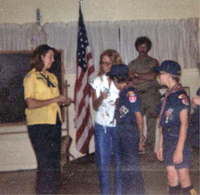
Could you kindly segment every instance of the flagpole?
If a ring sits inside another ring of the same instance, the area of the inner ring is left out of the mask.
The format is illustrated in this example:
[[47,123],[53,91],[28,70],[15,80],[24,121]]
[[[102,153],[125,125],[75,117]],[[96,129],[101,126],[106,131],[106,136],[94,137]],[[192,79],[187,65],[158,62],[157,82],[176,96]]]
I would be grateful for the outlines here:
[[80,7],[82,10],[82,4],[83,0],[81,0],[79,1]]

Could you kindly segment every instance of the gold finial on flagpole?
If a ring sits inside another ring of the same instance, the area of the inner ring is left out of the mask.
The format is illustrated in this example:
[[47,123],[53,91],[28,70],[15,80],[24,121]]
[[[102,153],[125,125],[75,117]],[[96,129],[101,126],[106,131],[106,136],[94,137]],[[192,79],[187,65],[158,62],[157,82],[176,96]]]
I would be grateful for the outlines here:
[[83,0],[80,0],[79,3],[82,9],[82,4]]
[[41,22],[41,13],[39,7],[36,11],[36,22],[39,26]]

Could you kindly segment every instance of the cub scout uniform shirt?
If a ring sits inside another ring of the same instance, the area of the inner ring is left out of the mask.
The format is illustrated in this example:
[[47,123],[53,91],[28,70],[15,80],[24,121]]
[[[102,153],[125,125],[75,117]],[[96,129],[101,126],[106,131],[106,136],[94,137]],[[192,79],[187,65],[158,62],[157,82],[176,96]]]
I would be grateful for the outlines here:
[[[47,71],[45,76],[42,72],[37,71],[33,69],[25,76],[23,86],[24,84],[24,99],[30,98],[30,97],[35,99],[38,100],[46,100],[54,98],[58,96],[59,96],[58,82],[56,76],[53,74]],[[56,124],[57,116],[57,112],[59,115],[59,117],[61,121],[61,113],[59,105],[57,103],[53,103],[49,105],[39,108],[29,110],[31,109],[26,108],[25,112],[26,114],[26,119],[27,125],[44,124]],[[46,79],[48,77],[49,81]]]

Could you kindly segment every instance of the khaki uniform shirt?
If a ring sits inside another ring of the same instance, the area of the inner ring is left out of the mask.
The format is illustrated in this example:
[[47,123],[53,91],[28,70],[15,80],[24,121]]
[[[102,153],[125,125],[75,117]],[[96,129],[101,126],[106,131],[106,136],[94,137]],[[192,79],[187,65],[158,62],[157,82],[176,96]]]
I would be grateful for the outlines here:
[[[151,73],[155,72],[153,70],[154,67],[158,66],[158,61],[155,59],[151,57],[147,56],[143,61],[138,57],[138,58],[130,62],[128,66],[129,66],[129,74],[139,73]],[[142,81],[141,83],[137,83],[135,86],[139,91],[142,90],[146,91],[154,89],[156,90],[157,89],[158,91],[159,85],[156,78],[152,81]]]

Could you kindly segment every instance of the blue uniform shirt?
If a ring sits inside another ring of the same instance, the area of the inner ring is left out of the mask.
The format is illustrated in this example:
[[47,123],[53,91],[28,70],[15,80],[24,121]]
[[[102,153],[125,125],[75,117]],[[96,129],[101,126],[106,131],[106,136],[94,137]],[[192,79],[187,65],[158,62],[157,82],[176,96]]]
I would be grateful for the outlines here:
[[[176,149],[179,137],[181,121],[180,123],[180,114],[181,110],[186,109],[188,110],[188,114],[189,116],[190,106],[190,100],[188,96],[185,91],[186,90],[181,90],[170,94],[167,98],[167,101],[165,107],[161,116],[161,119],[160,124],[163,129],[162,133],[163,135],[163,155],[165,166],[175,166],[176,169],[182,169],[180,168],[190,167],[192,163],[191,149],[186,139],[183,150],[183,162],[179,164],[175,164],[173,158],[174,153]],[[160,103],[159,110],[161,110],[161,106],[164,99],[164,96],[163,96]]]
[[[197,105],[195,109],[195,110],[194,114],[195,112],[194,116],[195,114],[195,118],[198,122],[199,120],[200,116],[199,118],[200,114],[200,105]],[[200,96],[200,88],[199,88],[196,93],[196,95]]]
[[135,112],[140,112],[140,98],[138,92],[135,88],[131,87],[130,87],[128,88],[127,88],[121,92],[118,99],[117,100],[117,105],[116,110],[115,117],[117,121],[117,125],[123,125],[121,124],[131,125],[135,125],[136,123]]
[[[185,90],[181,90],[171,94],[167,97],[167,101],[163,112],[161,118],[160,124],[164,129],[167,128],[180,127],[180,114],[181,110],[186,109],[188,109],[188,113],[190,110],[190,100]],[[160,113],[162,103],[164,99],[164,94],[161,98],[160,104],[159,107],[159,111]]]

